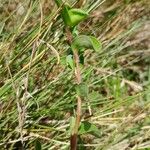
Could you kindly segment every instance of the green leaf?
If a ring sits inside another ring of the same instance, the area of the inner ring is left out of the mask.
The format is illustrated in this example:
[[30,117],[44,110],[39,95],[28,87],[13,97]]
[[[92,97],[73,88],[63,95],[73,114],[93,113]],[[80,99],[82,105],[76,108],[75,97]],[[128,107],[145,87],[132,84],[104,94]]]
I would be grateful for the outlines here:
[[72,69],[76,68],[75,67],[75,65],[72,57],[74,57],[72,55],[68,55],[66,58],[66,62],[71,68]]
[[98,128],[93,124],[87,121],[83,121],[85,122],[82,122],[79,128],[79,129],[78,133],[81,134],[92,133],[96,133],[100,134],[100,132]]
[[79,35],[81,36],[77,36],[73,41],[72,45],[71,46],[73,50],[76,49],[80,50],[84,48],[84,49],[88,48],[86,49],[92,49],[96,51],[97,52],[102,49],[100,48],[102,47],[100,42],[94,37],[93,36]]
[[92,36],[90,36],[90,40],[94,50],[97,52],[102,49],[102,44],[97,40],[98,39]]
[[69,5],[65,4],[63,8],[61,13],[63,21],[64,21],[65,25],[70,26],[68,27],[73,27],[77,25],[82,21],[88,16],[88,12],[87,14],[84,10],[80,9],[71,8]]
[[55,0],[55,2],[59,8],[62,4],[62,9],[61,14],[63,20],[65,24],[66,25],[70,27],[74,27],[80,23],[82,21],[88,16],[88,13],[85,11],[81,9],[73,8],[71,8],[68,4],[64,4],[64,6],[63,3],[63,1],[61,0]]
[[35,150],[42,150],[42,148],[41,144],[39,140],[36,140],[35,143]]
[[74,37],[78,36],[79,32],[76,26],[72,29],[72,33]]
[[71,21],[69,14],[69,10],[71,9],[69,5],[66,4],[66,6],[65,4],[62,10],[61,15],[65,25],[70,26],[72,26]]
[[73,27],[75,26],[85,19],[88,15],[88,13],[81,9],[71,8],[73,9],[70,9],[68,13],[69,13],[70,20],[71,22],[70,21],[70,26]]

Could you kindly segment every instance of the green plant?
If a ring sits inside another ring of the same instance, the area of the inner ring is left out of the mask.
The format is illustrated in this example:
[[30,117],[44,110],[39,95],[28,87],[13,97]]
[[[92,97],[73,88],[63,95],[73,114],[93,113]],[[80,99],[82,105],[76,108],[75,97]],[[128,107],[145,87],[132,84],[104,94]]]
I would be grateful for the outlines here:
[[[73,56],[72,55],[68,55],[66,59],[67,63],[71,68],[73,70],[76,81],[77,86],[76,87],[77,106],[76,117],[72,128],[71,135],[70,144],[71,150],[76,150],[77,148],[77,144],[78,130],[80,125],[82,112],[82,100],[85,96],[86,98],[88,93],[88,88],[86,84],[82,81],[82,75],[80,65],[80,58],[79,56],[83,54],[86,49],[92,49],[96,51],[97,52],[101,49],[101,45],[100,43],[95,37],[91,36],[74,34],[74,32],[76,33],[77,31],[76,26],[88,16],[88,13],[82,9],[72,8],[67,4],[63,3],[63,1],[61,0],[55,0],[57,5],[62,8],[61,11],[61,16],[64,22],[66,34],[67,39],[71,49]],[[83,62],[83,66],[84,68],[84,64]]]
[[[60,14],[63,4],[57,10],[54,6],[55,1],[38,1],[24,0],[17,1],[3,0],[0,6],[0,20],[1,18],[0,28],[0,126],[1,131],[0,138],[0,150],[13,149],[40,149],[44,150],[48,149],[69,150],[70,146],[69,139],[75,123],[76,93],[82,98],[82,118],[78,132],[78,145],[77,149],[82,150],[90,149],[92,150],[131,149],[148,150],[150,147],[149,137],[150,113],[150,79],[149,38],[149,12],[148,6],[149,1],[143,0],[135,1],[131,0],[126,3],[123,1],[97,0],[62,0],[65,2],[70,2],[74,8],[83,8],[89,12],[93,11],[86,22],[80,27],[76,26],[72,27],[65,25],[65,28],[69,28],[65,36],[63,30],[64,24]],[[81,35],[93,33],[103,41],[103,50],[99,53],[92,52],[88,50],[84,52],[83,44],[78,50],[80,63],[79,63],[82,76],[82,82],[80,86],[76,84],[74,75],[75,65],[72,49],[68,45],[65,40],[67,35],[69,40],[69,30],[73,36],[72,43],[78,35]],[[24,15],[19,14],[20,9],[24,8]],[[85,5],[71,2],[86,2]],[[88,117],[91,111],[93,116]]]

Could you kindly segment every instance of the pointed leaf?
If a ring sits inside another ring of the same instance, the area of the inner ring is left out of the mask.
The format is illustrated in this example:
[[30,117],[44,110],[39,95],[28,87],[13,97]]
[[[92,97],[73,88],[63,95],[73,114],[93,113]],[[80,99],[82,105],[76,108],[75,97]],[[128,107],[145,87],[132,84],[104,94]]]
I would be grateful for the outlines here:
[[66,25],[72,27],[76,26],[77,25],[82,21],[88,16],[88,12],[87,14],[84,10],[72,8],[68,5],[66,3],[63,8],[61,13],[63,20],[65,24]]
[[88,12],[87,14],[84,10],[80,9],[77,9],[73,8],[69,10],[69,16],[71,21],[71,25],[72,27],[75,26],[85,19],[88,15]]
[[80,35],[78,36],[73,40],[72,47],[75,48],[80,48],[78,49],[85,48],[92,48],[91,42],[89,36],[84,35]]
[[[62,8],[61,15],[63,20],[65,24],[66,25],[72,27],[76,26],[77,25],[82,21],[88,16],[88,13],[85,11],[81,9],[73,8],[71,8],[68,4],[64,4]],[[59,8],[63,3],[63,1],[61,0],[55,0],[55,2]]]
[[78,36],[79,32],[76,26],[72,29],[72,33],[74,37]]
[[101,48],[101,44],[96,38],[92,36],[80,35],[81,36],[77,36],[74,40],[71,46],[72,46],[72,49],[79,49],[79,50],[84,48],[85,50],[87,48],[95,50],[97,53]]
[[95,37],[91,36],[90,35],[90,39],[94,50],[97,52],[100,50],[101,50],[102,46],[101,44]]

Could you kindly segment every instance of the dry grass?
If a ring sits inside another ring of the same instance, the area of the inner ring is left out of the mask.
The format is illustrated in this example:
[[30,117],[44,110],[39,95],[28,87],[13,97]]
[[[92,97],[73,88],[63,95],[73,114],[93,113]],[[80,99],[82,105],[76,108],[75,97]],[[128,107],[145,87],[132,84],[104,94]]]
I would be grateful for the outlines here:
[[[25,1],[1,0],[0,9],[0,79],[0,149],[7,149],[35,149],[35,145],[41,144],[43,150],[50,149],[69,149],[69,126],[71,115],[72,117],[76,106],[74,80],[71,70],[66,66],[65,59],[67,52],[68,46],[63,35],[63,26],[62,22],[58,17],[59,11],[52,1],[47,0],[34,2],[29,0]],[[126,0],[106,1],[101,4],[101,0],[96,2],[101,5],[97,8],[91,0],[87,0],[84,7],[89,9],[93,8],[89,18],[79,26],[80,33],[93,34],[103,43],[103,49],[99,54],[95,54],[87,50],[85,54],[85,69],[82,70],[83,79],[90,89],[89,98],[89,102],[93,115],[86,120],[96,125],[99,129],[99,133],[88,133],[80,135],[79,149],[114,150],[150,150],[150,96],[149,92],[150,88],[150,18],[149,0],[138,1]],[[86,99],[82,106],[84,115],[83,118],[89,115]]]

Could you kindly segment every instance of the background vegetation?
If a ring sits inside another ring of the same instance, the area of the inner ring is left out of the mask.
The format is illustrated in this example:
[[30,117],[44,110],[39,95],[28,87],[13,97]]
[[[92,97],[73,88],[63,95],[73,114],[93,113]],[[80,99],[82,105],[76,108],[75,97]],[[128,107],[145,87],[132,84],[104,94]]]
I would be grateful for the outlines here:
[[[70,119],[73,115],[76,107],[75,88],[75,81],[71,70],[66,64],[66,58],[69,47],[64,36],[63,29],[63,23],[59,15],[59,11],[53,0],[33,0],[0,0],[0,149],[22,149],[22,142],[25,149],[40,149],[44,150],[49,149],[69,149],[69,129]],[[85,67],[82,71],[83,80],[88,85],[89,89],[88,99],[85,99],[82,105],[83,113],[83,119],[92,124],[96,132],[80,128],[79,149],[108,150],[150,150],[150,2],[146,0],[87,0],[83,7],[90,12],[90,16],[78,27],[81,34],[91,35],[95,36],[102,42],[103,48],[98,54],[87,50],[84,55],[85,63]],[[91,108],[93,115],[87,119],[89,112]],[[75,2],[70,0],[69,3],[72,4]]]

